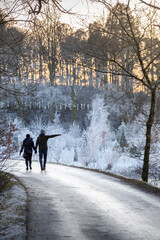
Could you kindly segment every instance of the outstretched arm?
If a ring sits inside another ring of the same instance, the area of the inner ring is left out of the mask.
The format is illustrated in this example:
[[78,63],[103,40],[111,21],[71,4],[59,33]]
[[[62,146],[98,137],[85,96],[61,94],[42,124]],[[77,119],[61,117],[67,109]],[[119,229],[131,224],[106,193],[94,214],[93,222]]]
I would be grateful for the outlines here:
[[46,135],[47,139],[52,138],[59,136],[61,136],[61,134],[56,134],[54,135]]

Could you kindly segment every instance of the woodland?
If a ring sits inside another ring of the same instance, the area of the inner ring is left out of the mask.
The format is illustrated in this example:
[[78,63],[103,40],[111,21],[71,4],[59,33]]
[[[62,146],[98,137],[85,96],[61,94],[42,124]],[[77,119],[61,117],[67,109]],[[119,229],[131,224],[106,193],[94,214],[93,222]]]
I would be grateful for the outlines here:
[[[147,182],[149,177],[149,171],[159,179],[160,163],[159,157],[160,131],[159,89],[160,81],[160,52],[159,17],[160,11],[158,3],[139,1],[133,5],[133,1],[117,1],[113,4],[106,0],[90,1],[100,3],[105,10],[99,18],[88,24],[77,29],[61,20],[61,14],[74,14],[64,9],[60,1],[18,1],[8,5],[6,0],[0,6],[0,115],[0,149],[1,153],[0,172],[4,171],[4,163],[15,151],[15,140],[16,132],[25,128],[32,129],[35,123],[44,126],[57,124],[57,118],[65,132],[69,132],[72,126],[78,126],[82,140],[85,133],[89,134],[89,130],[102,127],[96,123],[92,125],[96,112],[103,115],[105,125],[109,126],[106,131],[106,139],[109,131],[111,132],[110,147],[115,140],[114,150],[139,161],[141,166],[138,170],[143,181]],[[96,110],[95,99],[101,103]],[[139,146],[138,136],[142,140]],[[15,125],[15,118],[20,125]],[[98,134],[104,137],[103,131]],[[111,167],[108,162],[106,169]],[[85,144],[90,140],[85,138]],[[131,131],[135,131],[134,136]],[[108,143],[104,147],[108,147]]]

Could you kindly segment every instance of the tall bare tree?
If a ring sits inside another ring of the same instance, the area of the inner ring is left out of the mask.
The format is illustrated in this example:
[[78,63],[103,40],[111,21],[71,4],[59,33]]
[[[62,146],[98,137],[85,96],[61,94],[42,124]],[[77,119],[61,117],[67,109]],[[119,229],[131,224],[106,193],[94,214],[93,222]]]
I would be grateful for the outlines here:
[[[150,101],[150,107],[146,124],[146,138],[144,154],[142,176],[142,180],[148,182],[149,166],[149,161],[151,142],[151,132],[154,121],[155,111],[156,97],[156,93],[159,89],[160,83],[160,75],[155,73],[159,71],[160,63],[160,39],[158,35],[156,35],[155,22],[156,24],[156,15],[155,11],[150,11],[145,5],[141,5],[139,10],[138,5],[133,9],[134,2],[129,0],[128,0],[126,4],[121,3],[121,1],[117,1],[117,4],[114,6],[110,5],[109,1],[105,0],[97,0],[96,2],[102,3],[104,7],[105,6],[109,13],[108,19],[106,23],[106,27],[102,31],[102,35],[106,37],[105,48],[99,50],[99,54],[98,58],[102,60],[116,65],[115,75],[123,76],[126,82],[131,79],[137,82],[147,90],[149,95]],[[128,67],[129,64],[132,67]],[[123,81],[120,83],[123,84]]]

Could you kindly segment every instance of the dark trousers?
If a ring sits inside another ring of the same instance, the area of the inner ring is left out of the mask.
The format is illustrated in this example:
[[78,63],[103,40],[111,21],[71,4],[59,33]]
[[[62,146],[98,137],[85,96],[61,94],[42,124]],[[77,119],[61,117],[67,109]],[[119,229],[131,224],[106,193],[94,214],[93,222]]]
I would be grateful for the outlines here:
[[25,158],[26,168],[28,171],[28,166],[31,170],[32,169],[32,165],[31,167],[32,163],[32,155],[26,155]]
[[[40,150],[39,153],[39,159],[41,170],[45,170],[46,166],[47,158],[47,149],[45,150]],[[44,161],[42,160],[44,157]]]

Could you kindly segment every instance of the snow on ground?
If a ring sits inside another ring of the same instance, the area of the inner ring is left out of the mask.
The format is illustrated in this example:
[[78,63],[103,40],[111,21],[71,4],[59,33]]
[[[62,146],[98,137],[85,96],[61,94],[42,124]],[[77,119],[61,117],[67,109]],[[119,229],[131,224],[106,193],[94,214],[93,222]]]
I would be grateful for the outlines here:
[[26,193],[24,189],[20,184],[15,184],[11,189],[6,191],[1,194],[0,195],[0,239],[3,240],[24,240],[26,236],[26,201],[27,197]]

